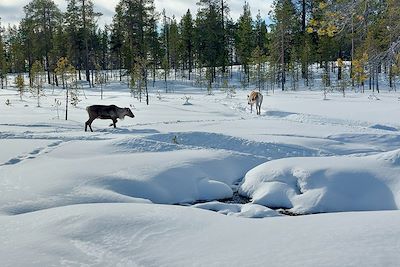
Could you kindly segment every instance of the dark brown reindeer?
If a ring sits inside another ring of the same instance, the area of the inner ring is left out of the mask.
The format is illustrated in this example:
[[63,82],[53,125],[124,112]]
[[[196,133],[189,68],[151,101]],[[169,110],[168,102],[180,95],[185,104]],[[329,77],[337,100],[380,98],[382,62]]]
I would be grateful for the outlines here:
[[110,119],[114,122],[109,126],[114,126],[115,129],[118,119],[124,119],[125,116],[130,116],[128,117],[134,118],[135,117],[130,108],[121,108],[114,105],[91,105],[93,106],[88,106],[86,109],[88,113],[89,117],[89,119],[85,124],[85,133],[87,130],[88,125],[90,129],[93,132],[91,125],[94,120],[97,119]]

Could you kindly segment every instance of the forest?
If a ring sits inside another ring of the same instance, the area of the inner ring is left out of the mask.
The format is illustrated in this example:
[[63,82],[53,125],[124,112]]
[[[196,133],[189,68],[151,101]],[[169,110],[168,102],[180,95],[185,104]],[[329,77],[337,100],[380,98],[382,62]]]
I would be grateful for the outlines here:
[[240,66],[240,87],[245,88],[252,86],[260,90],[295,90],[301,87],[312,87],[317,79],[325,90],[357,90],[361,92],[368,90],[378,91],[384,86],[396,90],[396,79],[400,73],[400,6],[398,0],[274,0],[270,14],[251,14],[249,3],[245,3],[239,19],[235,21],[230,17],[229,0],[199,0],[197,14],[192,14],[189,9],[181,18],[167,16],[164,10],[155,10],[154,0],[121,0],[115,8],[115,13],[111,25],[99,25],[98,20],[102,14],[96,11],[92,0],[67,0],[67,9],[63,13],[52,0],[34,0],[24,7],[25,17],[16,25],[0,25],[0,71],[1,89],[8,86],[7,75],[14,74],[15,83],[22,95],[25,87],[38,88],[46,84],[66,87],[79,81],[87,81],[90,87],[105,83],[110,79],[125,80],[131,89],[145,95],[148,104],[148,86],[158,78],[165,80],[165,90],[168,91],[167,79],[188,79],[210,91],[215,87],[229,88],[233,73],[232,66]]
[[400,0],[109,0],[0,0],[0,131],[0,267],[29,266],[100,266],[229,267],[266,266],[271,267],[340,266],[355,267],[400,267],[400,91],[395,88],[400,86]]

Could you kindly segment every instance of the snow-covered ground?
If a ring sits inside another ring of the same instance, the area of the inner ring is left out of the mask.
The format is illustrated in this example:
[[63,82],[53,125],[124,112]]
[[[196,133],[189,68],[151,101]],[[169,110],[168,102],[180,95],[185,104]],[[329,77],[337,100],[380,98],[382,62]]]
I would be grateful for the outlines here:
[[[132,97],[125,85],[113,83],[105,88],[104,100],[100,100],[100,89],[86,89],[87,100],[82,96],[77,108],[70,107],[68,121],[64,121],[64,103],[60,108],[60,120],[53,105],[55,98],[64,101],[64,91],[49,89],[41,100],[41,108],[36,107],[36,100],[26,95],[21,102],[14,89],[0,90],[0,256],[1,266],[73,266],[80,265],[113,266],[396,266],[400,260],[400,176],[400,93],[384,92],[376,98],[368,94],[349,92],[344,99],[340,93],[330,93],[325,101],[321,91],[277,92],[265,96],[261,116],[251,114],[246,100],[247,91],[238,90],[236,97],[228,98],[224,92],[215,91],[212,96],[188,83],[175,82],[172,93],[162,93],[162,82],[151,92],[149,107]],[[119,121],[117,130],[109,127],[110,121],[95,120],[92,126],[95,133],[84,132],[84,123],[88,118],[85,107],[92,104],[112,104],[131,108],[136,117]],[[190,97],[190,105],[185,105],[185,95]],[[292,217],[284,214],[304,215]]]

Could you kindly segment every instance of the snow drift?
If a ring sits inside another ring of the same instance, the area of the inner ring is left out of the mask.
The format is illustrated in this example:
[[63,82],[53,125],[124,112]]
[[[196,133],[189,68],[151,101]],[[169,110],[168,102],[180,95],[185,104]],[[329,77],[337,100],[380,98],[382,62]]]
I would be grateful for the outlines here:
[[391,210],[400,208],[400,150],[397,150],[368,156],[341,156],[331,157],[289,158],[268,162],[254,168],[247,173],[239,189],[240,194],[252,198],[252,203],[263,205],[272,208],[284,208],[300,214],[328,212],[379,210]]

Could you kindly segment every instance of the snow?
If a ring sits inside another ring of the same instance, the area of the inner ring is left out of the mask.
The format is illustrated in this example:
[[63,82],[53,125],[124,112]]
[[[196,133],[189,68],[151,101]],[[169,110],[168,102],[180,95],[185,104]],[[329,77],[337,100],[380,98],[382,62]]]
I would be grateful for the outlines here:
[[[187,82],[171,81],[169,85],[173,92],[163,93],[163,83],[159,82],[151,90],[149,106],[131,97],[126,85],[114,82],[104,88],[104,100],[100,100],[100,88],[86,89],[77,108],[70,107],[68,121],[64,120],[64,103],[59,110],[60,119],[53,105],[55,99],[65,100],[63,90],[48,88],[41,100],[42,106],[36,108],[36,100],[26,95],[21,102],[15,88],[0,91],[0,251],[1,266],[50,266],[54,265],[139,266],[397,266],[399,255],[400,157],[399,93],[382,91],[377,100],[365,94],[348,92],[344,99],[341,93],[328,93],[328,101],[323,101],[322,92],[311,90],[265,93],[261,116],[251,114],[246,99],[249,90],[239,90],[233,99],[215,89],[213,96]],[[109,127],[110,121],[94,120],[93,133],[84,131],[84,123],[87,119],[85,107],[92,104],[112,104],[131,108],[136,117],[119,121],[116,129]],[[288,216],[284,214],[314,214],[301,216]],[[190,97],[190,105],[185,105],[185,96]],[[7,98],[12,105],[4,105]]]
[[369,210],[391,210],[400,208],[400,180],[398,176],[400,169],[400,150],[396,150],[367,156],[352,156],[318,157],[282,159],[265,163],[254,168],[247,173],[240,188],[241,193],[251,198],[254,203],[276,208],[286,208],[295,213],[310,213]]
[[226,215],[236,216],[250,218],[260,218],[280,216],[280,214],[276,211],[261,205],[253,204],[249,203],[245,204],[238,204],[222,203],[218,201],[213,201],[211,202],[202,203],[193,205],[193,207],[214,211]]
[[[34,160],[22,162],[19,169],[12,166],[6,166],[0,170],[4,192],[0,197],[1,203],[0,212],[16,214],[67,204],[110,202],[136,202],[137,198],[150,200],[155,203],[171,204],[207,200],[229,198],[233,193],[229,185],[244,175],[246,169],[260,162],[251,158],[217,151],[195,151],[181,150],[156,154],[151,152],[145,153],[110,153],[111,149],[107,149],[108,141],[98,141],[85,145],[75,142],[66,143],[51,153]],[[28,182],[24,179],[15,180],[15,177],[30,177]]]
[[398,211],[314,215],[295,217],[277,217],[262,219],[250,219],[232,216],[225,216],[199,209],[173,206],[149,204],[120,204],[91,204],[62,207],[13,216],[0,217],[0,237],[2,266],[43,266],[60,265],[72,266],[79,265],[112,266],[297,266],[397,266],[400,259],[399,252],[400,215]]

